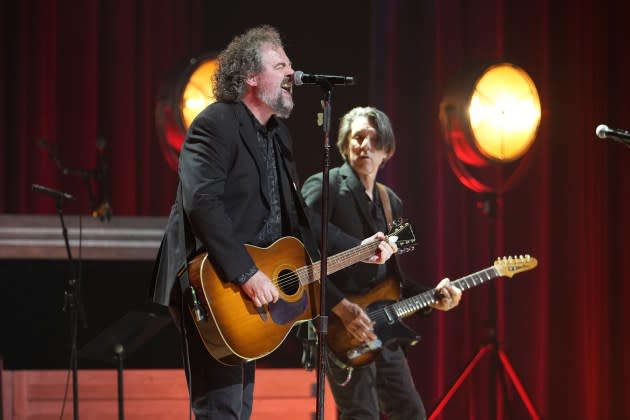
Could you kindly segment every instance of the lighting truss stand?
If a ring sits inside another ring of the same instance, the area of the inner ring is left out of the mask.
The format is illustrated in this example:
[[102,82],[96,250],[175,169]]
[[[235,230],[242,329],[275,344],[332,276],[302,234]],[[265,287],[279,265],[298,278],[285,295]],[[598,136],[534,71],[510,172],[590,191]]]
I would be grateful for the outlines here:
[[[496,380],[500,380],[503,397],[507,396],[507,378],[511,382],[532,419],[541,420],[539,415],[509,360],[506,354],[500,347],[497,339],[496,324],[496,295],[496,283],[492,282],[490,286],[488,331],[486,341],[467,364],[445,394],[438,403],[428,419],[435,420],[441,413],[448,402],[482,359],[487,355],[491,357],[492,361],[489,383],[490,387],[489,395],[498,395],[495,388]],[[493,193],[482,195],[478,205],[484,215],[490,217],[491,227],[489,249],[493,250],[496,248],[493,240],[496,230],[495,224],[497,217],[501,218],[502,198]],[[491,405],[489,419],[502,419],[503,401],[495,400],[495,406]]]
[[[496,374],[501,382],[504,396],[507,391],[506,377],[511,382],[532,419],[540,420],[540,417],[509,360],[505,352],[500,348],[496,339],[496,335],[493,331],[488,342],[481,346],[474,356],[469,361],[448,390],[438,403],[428,419],[435,420],[441,413],[448,402],[459,388],[470,375],[479,362],[487,355],[492,358],[493,370]],[[499,371],[503,368],[503,372]]]

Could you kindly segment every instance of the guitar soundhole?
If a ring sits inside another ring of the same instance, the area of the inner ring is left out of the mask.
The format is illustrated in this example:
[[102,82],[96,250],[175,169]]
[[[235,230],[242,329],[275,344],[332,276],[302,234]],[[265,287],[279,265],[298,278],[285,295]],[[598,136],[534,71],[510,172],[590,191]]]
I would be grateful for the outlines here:
[[286,295],[292,295],[298,292],[299,288],[299,280],[297,276],[293,271],[289,270],[281,270],[278,276],[278,280],[277,285],[280,290]]

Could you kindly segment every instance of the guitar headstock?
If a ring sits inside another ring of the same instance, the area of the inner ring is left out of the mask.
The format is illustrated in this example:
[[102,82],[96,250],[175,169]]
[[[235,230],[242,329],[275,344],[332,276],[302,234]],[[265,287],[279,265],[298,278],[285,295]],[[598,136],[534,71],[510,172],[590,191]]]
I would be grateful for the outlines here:
[[394,236],[397,237],[396,243],[398,248],[398,254],[409,252],[415,249],[416,239],[415,234],[412,227],[410,223],[405,221],[402,219],[398,219],[393,222],[390,231],[387,236],[390,237]]
[[537,266],[537,260],[529,255],[520,255],[518,256],[511,256],[499,258],[494,262],[494,267],[502,276],[511,277],[516,274],[525,271],[531,270]]

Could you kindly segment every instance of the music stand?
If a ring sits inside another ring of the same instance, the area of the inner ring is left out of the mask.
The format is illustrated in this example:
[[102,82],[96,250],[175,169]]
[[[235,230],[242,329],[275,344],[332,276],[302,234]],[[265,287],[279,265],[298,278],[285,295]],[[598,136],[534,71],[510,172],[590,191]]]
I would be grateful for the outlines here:
[[123,370],[124,366],[124,359],[134,353],[137,349],[171,322],[171,318],[166,314],[161,314],[151,310],[131,310],[104,330],[81,349],[79,353],[81,357],[105,362],[109,364],[115,364],[117,368],[118,410],[120,420],[124,420]]

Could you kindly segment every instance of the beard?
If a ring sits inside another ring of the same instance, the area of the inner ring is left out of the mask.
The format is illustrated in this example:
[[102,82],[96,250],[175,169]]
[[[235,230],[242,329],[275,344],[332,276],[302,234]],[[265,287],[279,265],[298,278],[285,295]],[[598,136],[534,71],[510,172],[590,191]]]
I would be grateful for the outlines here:
[[261,101],[270,107],[275,115],[281,118],[285,118],[285,119],[289,117],[294,106],[293,100],[289,97],[285,97],[281,88],[277,94],[273,94],[269,89],[260,89],[258,92],[258,96]]

